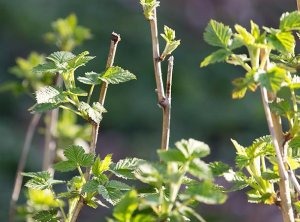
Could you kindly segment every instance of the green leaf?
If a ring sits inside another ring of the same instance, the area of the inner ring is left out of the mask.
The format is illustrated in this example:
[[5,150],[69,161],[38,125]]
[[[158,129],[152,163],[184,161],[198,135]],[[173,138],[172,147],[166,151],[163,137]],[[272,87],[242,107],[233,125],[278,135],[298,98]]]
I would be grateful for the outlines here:
[[208,181],[203,181],[205,182],[198,183],[194,185],[188,186],[184,193],[181,195],[181,199],[186,200],[192,198],[193,198],[198,201],[207,204],[220,204],[224,203],[227,197],[226,196],[217,186],[212,183]]
[[229,171],[230,168],[229,165],[226,164],[222,162],[211,162],[209,165],[211,169],[213,175],[216,176],[221,176],[225,173]]
[[38,222],[59,222],[61,218],[57,217],[57,210],[44,210],[39,212],[35,214],[34,213],[33,219]]
[[227,192],[231,192],[241,190],[249,186],[248,181],[246,177],[243,173],[239,172],[234,172],[234,171],[230,169],[229,171],[223,174],[225,179],[229,182],[232,182],[233,184],[233,186],[228,189],[227,188]]
[[56,64],[62,64],[69,61],[74,58],[75,58],[75,55],[73,53],[66,51],[58,51],[56,52],[55,52],[51,54],[47,57],[46,57],[47,59],[52,61]]
[[200,179],[212,179],[212,173],[210,168],[209,165],[199,159],[194,159],[189,165],[189,167],[188,172],[192,174],[194,176]]
[[270,171],[264,171],[266,172],[262,172],[261,177],[262,175],[262,179],[269,181],[272,183],[279,182],[280,178],[278,174],[279,173],[277,173]]
[[67,91],[68,93],[68,94],[72,95],[81,96],[87,96],[88,94],[86,91],[78,87],[74,88],[72,88]]
[[37,91],[36,92],[36,100],[38,104],[53,103],[57,104],[64,103],[65,101],[65,96],[58,90],[50,86],[46,86],[41,88]]
[[[139,165],[137,170],[135,172],[135,177],[144,183],[149,184],[153,186],[159,187],[162,185],[163,181],[163,174],[164,174],[156,164],[148,163],[144,163]],[[175,176],[175,179],[179,179],[178,178],[177,176],[173,174],[172,176]]]
[[293,138],[289,141],[289,147],[292,149],[296,149],[296,150],[300,149],[300,136],[297,136]]
[[106,185],[106,188],[111,188],[119,190],[131,190],[132,188],[128,185],[119,181],[114,180],[110,180]]
[[235,29],[239,33],[234,36],[239,39],[241,41],[246,45],[253,45],[255,42],[255,37],[250,33],[243,27],[239,25],[235,25]]
[[92,170],[93,173],[96,177],[101,175],[104,172],[110,169],[109,166],[111,165],[112,161],[112,154],[107,155],[102,161],[101,161],[99,157],[96,158],[96,160],[93,165]]
[[120,160],[115,164],[111,164],[110,167],[110,171],[116,175],[117,176],[126,179],[135,179],[134,172],[141,163],[145,162],[144,160],[136,158],[127,158],[125,159]]
[[64,181],[56,180],[52,179],[52,178],[49,172],[45,171],[41,171],[43,172],[36,172],[22,173],[23,176],[26,176],[32,178],[24,185],[27,187],[32,189],[41,190],[42,190],[53,187],[52,186],[52,185],[57,184],[64,183]]
[[210,152],[210,150],[207,144],[203,143],[203,142],[192,139],[188,139],[190,140],[182,140],[178,142],[175,144],[176,146],[187,159],[192,158],[201,158],[207,156]]
[[171,149],[167,150],[158,150],[157,152],[161,160],[165,162],[185,162],[186,160],[185,156],[178,150],[176,149]]
[[210,21],[206,28],[205,29],[204,36],[204,40],[209,44],[213,46],[215,46],[225,48],[229,45],[232,34],[232,30],[227,26],[214,20],[210,20]]
[[59,107],[60,105],[61,104],[51,103],[45,103],[41,104],[36,104],[28,109],[31,113],[40,113],[55,109]]
[[251,20],[250,22],[251,26],[251,34],[255,39],[255,40],[259,39],[260,35],[260,30],[258,25]]
[[80,146],[74,145],[70,145],[64,152],[64,156],[70,161],[71,161],[75,162],[78,166],[89,167],[93,164],[94,156],[94,154],[90,153],[85,153],[84,149]]
[[85,77],[79,77],[77,78],[79,82],[81,82],[85,84],[92,85],[97,85],[101,83],[102,82],[101,79],[99,79],[100,76],[101,75],[95,72],[86,72],[85,75]]
[[117,84],[125,82],[136,79],[136,76],[127,70],[122,69],[121,67],[116,66],[114,67],[110,67],[98,78],[105,82],[109,84]]
[[257,86],[256,82],[255,84],[254,75],[256,73],[250,72],[249,72],[243,77],[237,78],[232,81],[232,83],[234,86],[235,87],[232,93],[232,98],[235,99],[240,99],[244,97],[248,89],[254,92],[256,90]]
[[74,161],[68,160],[66,161],[61,161],[57,163],[54,165],[54,169],[61,172],[67,172],[75,170],[77,167],[77,163]]
[[92,106],[92,107],[87,103],[81,101],[78,107],[78,110],[83,114],[86,119],[90,119],[95,122],[95,123],[100,124],[100,123],[102,119],[102,113],[106,112],[105,108],[98,102],[94,102]]
[[289,102],[285,100],[284,100],[277,102],[275,101],[269,104],[271,111],[271,112],[276,114],[277,115],[283,116],[287,116],[290,111],[291,113],[291,106]]
[[285,80],[286,76],[286,70],[283,69],[278,67],[273,67],[266,72],[268,73],[263,73],[259,75],[258,80],[262,86],[266,88],[269,92],[273,92],[275,93],[280,89],[281,85]]
[[291,31],[295,30],[299,31],[300,29],[300,13],[297,11],[295,11],[291,13],[287,12],[282,15],[280,19],[280,26],[279,26],[282,31]]
[[286,32],[275,30],[271,30],[271,35],[270,33],[267,37],[268,41],[274,49],[282,53],[290,53],[294,54],[295,43],[295,39],[292,33],[290,32]]
[[86,63],[95,58],[96,57],[90,56],[86,56],[90,54],[89,53],[88,51],[85,51],[81,53],[80,54],[73,58],[68,61],[68,67],[72,69],[76,69],[80,67],[85,65]]
[[149,20],[153,19],[154,14],[153,14],[155,9],[159,6],[160,2],[156,0],[140,0],[140,4],[142,5],[145,17]]
[[32,72],[37,74],[44,73],[50,73],[54,74],[58,73],[59,70],[58,69],[56,65],[54,64],[56,63],[49,62],[48,63],[40,64],[36,66],[32,69]]
[[96,180],[91,180],[89,181],[83,185],[82,190],[84,192],[91,193],[98,192],[99,185],[102,185]]
[[121,222],[126,222],[131,221],[132,216],[134,212],[138,207],[139,201],[137,192],[134,190],[132,190],[125,195],[115,207],[113,212],[113,216],[118,220]]
[[220,62],[223,62],[227,60],[229,55],[231,54],[231,52],[225,49],[220,49],[216,51],[208,56],[201,62],[200,67],[204,67],[209,65],[212,64]]

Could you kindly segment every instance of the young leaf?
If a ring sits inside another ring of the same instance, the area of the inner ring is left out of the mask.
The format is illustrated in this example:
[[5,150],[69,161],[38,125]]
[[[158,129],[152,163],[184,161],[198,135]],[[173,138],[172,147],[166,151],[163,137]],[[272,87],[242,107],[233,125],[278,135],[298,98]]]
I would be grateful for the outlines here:
[[102,113],[106,112],[105,108],[98,102],[93,103],[92,107],[87,103],[81,101],[78,107],[78,110],[86,117],[84,118],[90,119],[96,123],[98,124],[101,122],[102,118]]
[[202,202],[206,204],[220,204],[224,203],[227,197],[226,196],[217,186],[212,183],[208,181],[203,181],[205,182],[198,183],[194,185],[188,186],[184,193],[180,196],[182,200],[186,200],[192,198],[196,199],[197,201]]
[[229,55],[231,54],[231,52],[225,49],[220,49],[216,51],[208,56],[201,62],[200,67],[204,67],[209,65],[212,64],[220,62],[223,62],[227,60]]
[[137,192],[135,190],[131,190],[133,191],[128,192],[115,207],[113,212],[113,216],[119,221],[122,222],[126,222],[131,221],[132,216],[134,212],[138,207],[139,201]]
[[229,46],[230,41],[232,34],[232,30],[227,26],[214,20],[210,20],[209,24],[208,25],[205,29],[204,36],[204,40],[209,44],[213,46],[215,46],[225,48]]
[[91,180],[89,181],[83,185],[82,190],[84,192],[91,193],[98,192],[99,187],[101,184],[96,180]]
[[106,185],[106,188],[110,188],[120,190],[131,190],[132,188],[128,185],[119,181],[114,180],[110,180]]
[[111,164],[110,167],[110,171],[116,175],[117,176],[126,179],[135,179],[134,172],[141,163],[145,162],[144,160],[136,158],[127,158],[125,159],[120,160],[115,164]]
[[59,107],[60,105],[61,104],[51,103],[44,103],[40,104],[36,104],[28,109],[31,113],[40,113],[55,109]]
[[210,150],[207,144],[203,143],[203,142],[192,139],[188,139],[190,140],[182,140],[180,141],[175,144],[176,146],[182,153],[187,159],[192,158],[201,158],[207,156],[210,152]]
[[189,167],[188,172],[192,174],[194,176],[200,179],[212,179],[212,173],[210,167],[209,169],[209,165],[199,159],[194,159],[189,165]]
[[96,160],[93,165],[92,170],[93,173],[96,177],[101,175],[104,172],[108,170],[109,170],[109,167],[112,163],[112,154],[107,155],[102,161],[101,161],[99,157],[96,158]]
[[74,88],[72,88],[67,91],[68,94],[78,96],[87,96],[88,94],[87,92],[82,89],[78,87]]
[[295,30],[299,31],[300,29],[300,13],[297,11],[295,11],[291,13],[287,12],[282,15],[280,19],[280,26],[279,26],[282,31],[291,31]]
[[88,51],[85,51],[81,53],[68,61],[68,68],[72,69],[76,69],[80,67],[85,65],[86,63],[95,58],[96,57],[90,56],[86,56],[90,54],[89,53]]
[[284,69],[277,67],[273,67],[266,72],[268,73],[263,73],[259,75],[258,80],[263,87],[265,87],[268,91],[276,93],[280,88],[286,77],[286,72]]
[[160,57],[160,59],[164,60],[166,56],[171,54],[180,44],[180,40],[175,40],[175,31],[167,26],[164,26],[164,34],[161,34],[161,35],[165,40],[166,41],[166,45],[163,52]]
[[211,169],[213,175],[216,176],[221,176],[225,173],[229,171],[230,168],[229,165],[225,164],[221,162],[211,162],[209,165]]
[[57,210],[44,210],[42,211],[41,211],[37,213],[33,216],[33,219],[38,222],[59,222],[61,218],[57,217]]
[[75,56],[73,53],[65,51],[58,51],[56,52],[55,52],[51,54],[47,57],[46,57],[47,59],[52,61],[58,66],[59,64],[63,64],[76,57]]
[[43,172],[36,172],[22,173],[23,176],[26,176],[32,178],[24,185],[27,187],[33,189],[42,190],[53,187],[52,186],[52,185],[57,184],[64,183],[64,181],[56,180],[52,179],[52,178],[49,172],[45,171],[41,171]]
[[185,156],[178,150],[176,149],[171,149],[167,150],[158,150],[157,152],[161,160],[165,162],[185,162],[186,160]]
[[266,30],[271,32],[267,37],[268,41],[273,47],[276,50],[282,53],[290,53],[294,54],[295,43],[295,39],[292,33],[290,32],[285,32],[278,30],[270,29],[266,29],[265,27]]
[[114,67],[110,67],[98,78],[105,82],[109,84],[117,84],[132,80],[136,79],[136,76],[128,71],[121,68],[121,67],[116,66]]
[[235,29],[239,33],[234,36],[239,39],[241,41],[246,45],[251,45],[255,43],[255,37],[244,28],[243,27],[239,25],[235,25]]
[[156,0],[140,0],[140,4],[142,5],[145,17],[149,20],[153,19],[154,13],[153,13],[157,6],[158,7],[160,3],[160,2]]
[[87,155],[84,150],[81,146],[73,145],[69,147],[64,151],[65,158],[66,157],[68,160],[76,162],[79,165],[84,167],[88,167],[92,165],[93,163],[94,158],[94,154],[88,153]]
[[98,85],[102,82],[99,78],[100,76],[101,75],[95,72],[86,72],[85,75],[85,77],[79,77],[77,78],[79,82],[81,82],[85,84],[92,85]]
[[67,161],[61,161],[57,163],[54,165],[54,169],[61,172],[67,172],[75,170],[77,167],[78,166],[76,162],[69,160],[65,160]]

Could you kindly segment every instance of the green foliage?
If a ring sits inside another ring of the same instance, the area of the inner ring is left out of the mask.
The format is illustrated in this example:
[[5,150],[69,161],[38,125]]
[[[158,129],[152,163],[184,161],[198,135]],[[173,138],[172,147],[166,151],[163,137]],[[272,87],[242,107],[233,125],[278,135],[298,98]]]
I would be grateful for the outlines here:
[[66,51],[72,51],[76,46],[80,45],[86,40],[91,38],[92,36],[89,29],[84,27],[77,24],[78,23],[77,18],[75,14],[70,14],[69,16],[64,19],[61,18],[52,23],[52,27],[53,31],[51,32],[46,33],[44,37],[47,42],[53,44],[54,44],[60,49]]
[[72,171],[78,167],[88,167],[92,166],[94,158],[94,154],[89,153],[85,153],[84,149],[80,146],[77,146],[73,145],[64,150],[64,156],[68,159],[60,162],[54,165],[55,169],[62,172]]
[[125,82],[136,79],[136,76],[128,71],[121,68],[122,67],[114,66],[116,67],[111,67],[109,68],[98,77],[101,80],[109,84],[117,84]]
[[231,53],[231,52],[225,49],[219,49],[208,56],[201,62],[200,67],[204,67],[215,63],[222,62],[226,61],[229,57]]
[[33,216],[33,219],[38,222],[57,222],[61,220],[59,219],[61,218],[57,217],[57,211],[55,210],[44,210],[42,211],[41,211],[37,213]]
[[134,172],[137,179],[149,186],[146,190],[139,192],[135,190],[129,191],[120,201],[115,207],[113,215],[115,219],[111,219],[107,221],[138,221],[137,218],[144,218],[145,211],[148,217],[146,221],[186,221],[186,219],[192,217],[200,221],[205,221],[193,208],[199,203],[214,204],[218,204],[222,203],[226,200],[226,196],[221,189],[213,183],[212,176],[212,172],[210,166],[198,158],[207,156],[209,153],[209,147],[202,142],[192,139],[187,140],[182,140],[176,143],[176,149],[172,149],[164,151],[159,150],[157,154],[161,157],[161,162],[154,162],[143,161],[139,163]]
[[144,162],[144,160],[136,158],[125,158],[127,159],[122,159],[117,162],[116,164],[112,163],[110,166],[110,171],[116,175],[118,177],[126,179],[135,179],[134,173],[137,168],[137,166]]
[[166,42],[166,44],[163,52],[160,57],[161,60],[164,60],[166,56],[171,54],[180,44],[180,40],[175,40],[175,31],[167,26],[164,26],[164,33],[160,35],[164,38],[164,39]]
[[210,21],[206,28],[205,29],[204,36],[204,40],[209,44],[213,46],[221,47],[222,48],[226,48],[229,46],[231,37],[232,35],[232,30],[227,26],[214,20],[210,20]]
[[45,171],[41,171],[43,172],[38,172],[22,173],[23,177],[24,176],[32,178],[26,182],[25,186],[32,189],[41,190],[47,189],[51,188],[54,184],[57,184],[64,183],[64,181],[58,180],[53,180],[49,172]]
[[283,69],[278,67],[275,67],[270,69],[265,73],[263,73],[259,74],[258,80],[262,86],[266,88],[268,91],[276,93],[281,87],[281,84],[285,81],[286,75],[286,70]]
[[300,13],[297,11],[291,13],[287,12],[282,15],[280,19],[280,26],[279,26],[282,31],[295,31],[293,30],[299,31],[300,29]]
[[82,113],[83,117],[84,118],[88,120],[89,119],[90,119],[96,123],[98,124],[101,122],[102,118],[102,113],[106,112],[106,109],[98,102],[93,103],[93,104],[91,107],[88,103],[82,102],[80,102],[78,106],[78,110]]
[[140,4],[142,5],[145,17],[149,20],[154,19],[154,11],[160,4],[160,2],[156,0],[140,0]]

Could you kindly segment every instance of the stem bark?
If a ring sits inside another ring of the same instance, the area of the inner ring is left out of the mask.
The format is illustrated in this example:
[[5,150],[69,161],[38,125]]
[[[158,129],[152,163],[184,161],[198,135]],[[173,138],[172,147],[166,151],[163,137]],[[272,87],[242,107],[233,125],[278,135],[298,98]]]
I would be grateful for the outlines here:
[[10,203],[9,218],[9,222],[13,222],[14,220],[16,205],[17,201],[18,201],[22,184],[23,178],[22,174],[21,174],[24,170],[30,147],[32,143],[33,136],[36,130],[36,129],[41,117],[41,114],[34,114],[31,119],[27,130],[24,143],[22,149],[21,157],[20,157],[18,165],[17,170],[14,187],[12,194]]

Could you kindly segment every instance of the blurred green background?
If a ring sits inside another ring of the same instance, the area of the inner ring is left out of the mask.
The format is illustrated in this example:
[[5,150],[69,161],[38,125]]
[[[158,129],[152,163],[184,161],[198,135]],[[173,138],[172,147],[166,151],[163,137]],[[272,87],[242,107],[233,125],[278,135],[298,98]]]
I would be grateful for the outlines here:
[[[91,70],[98,72],[104,70],[112,31],[119,33],[122,38],[118,48],[115,63],[135,73],[138,79],[127,84],[109,88],[106,107],[109,112],[104,116],[97,149],[100,154],[114,153],[114,160],[128,156],[156,159],[156,149],[160,146],[161,111],[158,107],[153,72],[151,44],[149,25],[144,17],[138,0],[90,0],[86,1],[72,0],[25,0],[0,0],[0,83],[16,78],[8,72],[9,67],[14,66],[16,57],[27,57],[31,50],[47,54],[56,49],[44,43],[42,35],[51,29],[51,22],[60,17],[64,17],[74,12],[78,17],[79,23],[91,29],[93,38],[77,49],[75,53],[87,50],[97,57],[78,73]],[[248,94],[244,100],[232,101],[231,96],[231,80],[242,74],[242,70],[225,64],[220,64],[203,69],[198,68],[200,61],[213,50],[203,42],[202,34],[209,19],[213,18],[233,26],[236,22],[249,28],[249,20],[252,19],[261,25],[277,27],[280,15],[284,12],[296,10],[296,1],[268,0],[162,0],[158,11],[159,25],[159,32],[163,31],[164,24],[175,29],[177,38],[181,40],[181,46],[174,52],[175,59],[172,102],[171,144],[182,138],[194,138],[208,143],[213,151],[208,160],[221,160],[232,165],[234,157],[234,149],[230,142],[230,138],[234,138],[242,144],[247,145],[256,137],[268,134],[262,106],[258,94]],[[31,114],[26,110],[35,102],[26,96],[15,97],[10,93],[1,93],[0,101],[0,221],[6,221],[10,197],[12,190],[17,164],[27,125]],[[276,207],[264,207],[248,203],[243,193],[231,194],[227,203],[221,206],[203,206],[202,211],[205,218],[209,221],[223,222],[236,221],[252,222],[273,221],[281,221],[280,215]],[[26,170],[36,171],[41,169],[41,158],[43,143],[42,135],[37,135],[31,150]],[[87,222],[104,221],[103,214],[85,208],[79,220]],[[166,74],[166,65],[162,67]],[[109,215],[109,211],[105,211],[104,215]]]

